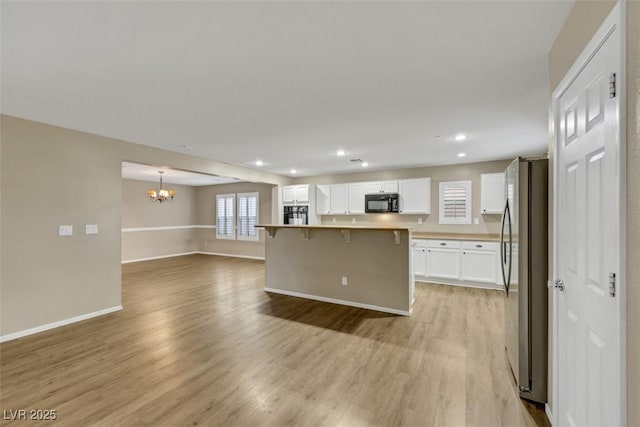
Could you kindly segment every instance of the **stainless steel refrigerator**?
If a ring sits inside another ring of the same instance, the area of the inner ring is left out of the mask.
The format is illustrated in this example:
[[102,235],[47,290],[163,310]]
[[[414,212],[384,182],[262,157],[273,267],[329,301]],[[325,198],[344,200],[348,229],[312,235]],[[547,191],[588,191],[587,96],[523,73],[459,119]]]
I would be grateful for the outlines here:
[[548,224],[548,159],[530,160],[518,157],[509,166],[505,172],[505,191],[506,201],[502,219],[500,254],[501,266],[504,289],[505,313],[505,333],[507,358],[521,397],[530,400],[543,403],[547,401],[547,363],[548,355],[547,334]]

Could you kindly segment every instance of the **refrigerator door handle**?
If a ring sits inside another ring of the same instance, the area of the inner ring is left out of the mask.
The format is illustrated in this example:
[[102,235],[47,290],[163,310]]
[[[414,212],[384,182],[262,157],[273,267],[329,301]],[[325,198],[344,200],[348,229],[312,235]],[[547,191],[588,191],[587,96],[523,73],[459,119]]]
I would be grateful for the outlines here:
[[505,292],[508,292],[508,287],[507,276],[505,271],[506,253],[506,243],[504,240],[504,228],[507,215],[509,215],[508,202],[506,200],[502,217],[500,237],[500,250],[501,270]]

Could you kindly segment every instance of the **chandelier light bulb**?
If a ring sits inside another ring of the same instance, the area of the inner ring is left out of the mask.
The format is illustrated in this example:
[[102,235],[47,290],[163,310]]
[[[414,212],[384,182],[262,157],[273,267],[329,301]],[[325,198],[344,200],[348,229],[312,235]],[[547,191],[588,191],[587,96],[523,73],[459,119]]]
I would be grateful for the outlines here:
[[158,191],[151,189],[147,191],[147,195],[152,202],[157,202],[162,203],[165,201],[170,200],[172,201],[176,193],[175,190],[171,189],[167,190],[163,188],[163,177],[164,171],[157,171],[160,175],[160,187]]

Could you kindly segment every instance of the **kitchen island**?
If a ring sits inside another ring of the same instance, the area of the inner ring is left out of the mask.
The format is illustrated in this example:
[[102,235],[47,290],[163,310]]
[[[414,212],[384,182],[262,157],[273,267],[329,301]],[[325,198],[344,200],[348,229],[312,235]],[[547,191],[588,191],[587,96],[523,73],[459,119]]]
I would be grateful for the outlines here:
[[312,225],[282,225],[262,224],[255,226],[266,230],[265,249],[265,291],[275,293],[403,315],[410,315],[414,296],[414,281],[411,262],[411,230],[406,227],[395,227]]

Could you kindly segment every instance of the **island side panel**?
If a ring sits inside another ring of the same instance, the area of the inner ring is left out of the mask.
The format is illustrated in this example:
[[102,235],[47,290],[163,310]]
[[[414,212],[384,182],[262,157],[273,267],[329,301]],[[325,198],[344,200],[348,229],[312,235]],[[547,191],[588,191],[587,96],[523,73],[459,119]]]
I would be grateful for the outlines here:
[[[340,230],[330,229],[309,229],[309,240],[305,240],[300,229],[279,228],[274,238],[266,238],[266,275],[265,288],[293,292],[410,312],[410,289],[411,285],[409,231],[400,229],[400,243],[396,244],[393,232],[389,230],[350,230],[350,243],[346,243],[343,235]],[[348,286],[341,285],[343,275],[348,278]]]

